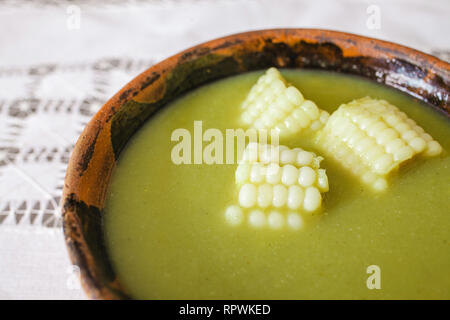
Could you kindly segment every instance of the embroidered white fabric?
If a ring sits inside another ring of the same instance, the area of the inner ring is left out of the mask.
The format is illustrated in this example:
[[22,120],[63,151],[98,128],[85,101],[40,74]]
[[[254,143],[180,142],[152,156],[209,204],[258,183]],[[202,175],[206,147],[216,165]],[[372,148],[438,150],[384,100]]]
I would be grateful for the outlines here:
[[271,28],[292,27],[324,28],[356,33],[401,43],[449,60],[450,3],[446,0],[353,1],[235,0],[207,1],[203,0],[105,1],[70,1],[40,0],[31,2],[0,0],[0,299],[85,299],[84,294],[79,287],[77,267],[70,264],[62,237],[59,203],[65,170],[70,152],[83,127],[104,101],[135,76],[157,61],[188,47],[216,37],[243,31]]

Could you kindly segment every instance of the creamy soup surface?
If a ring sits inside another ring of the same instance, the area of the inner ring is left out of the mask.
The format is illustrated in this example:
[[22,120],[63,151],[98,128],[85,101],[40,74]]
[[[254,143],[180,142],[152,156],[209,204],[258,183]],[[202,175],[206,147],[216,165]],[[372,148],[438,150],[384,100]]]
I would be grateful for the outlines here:
[[[194,121],[203,120],[203,131],[209,128],[239,128],[240,105],[261,72],[252,72],[218,81],[192,91],[170,104],[149,120],[131,139],[122,153],[113,174],[106,203],[104,225],[106,245],[114,268],[123,286],[134,298],[165,299],[406,299],[425,298],[450,299],[450,138],[450,122],[447,118],[405,94],[361,78],[322,71],[282,70],[283,76],[300,90],[306,98],[315,101],[319,107],[331,113],[342,103],[366,96],[384,99],[402,109],[441,144],[444,151],[439,157],[427,159],[418,158],[403,166],[391,177],[387,192],[376,194],[328,157],[321,164],[327,171],[330,188],[323,201],[324,211],[321,216],[298,231],[288,230],[255,229],[246,224],[234,227],[226,223],[224,213],[225,208],[237,200],[234,175],[237,165],[175,165],[171,160],[171,150],[177,142],[171,142],[171,133],[178,128],[185,128],[193,132]],[[381,289],[369,290],[366,283],[369,276],[366,269],[372,265],[380,266]],[[320,153],[307,138],[293,137],[279,142],[292,148],[299,147]]]

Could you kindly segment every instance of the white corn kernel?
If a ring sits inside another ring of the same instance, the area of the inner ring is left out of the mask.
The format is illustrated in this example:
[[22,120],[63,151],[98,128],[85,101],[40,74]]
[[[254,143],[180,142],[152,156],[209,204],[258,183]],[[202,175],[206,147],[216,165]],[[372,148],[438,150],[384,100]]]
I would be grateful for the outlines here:
[[384,154],[384,152],[383,148],[378,145],[375,145],[375,146],[365,152],[361,155],[362,159],[368,164],[370,165],[374,163],[372,162],[379,157]]
[[301,109],[302,115],[302,117],[296,119],[300,127],[304,129],[309,127],[311,124],[311,120],[307,114],[302,110]]
[[319,119],[322,124],[326,124],[326,123],[328,120],[330,116],[331,115],[327,112],[323,110],[321,110],[320,113],[320,117]]
[[412,128],[420,135],[421,135],[425,133],[425,130],[421,127],[417,125],[416,125]]
[[389,142],[399,137],[398,136],[397,132],[394,129],[390,128],[388,128],[384,130],[377,136],[376,140],[378,144],[385,145]]
[[316,131],[320,129],[321,127],[322,129],[323,123],[318,119],[316,120],[315,120],[311,123],[310,128],[311,130]]
[[358,154],[362,154],[366,152],[375,146],[375,142],[370,138],[366,137],[362,139],[358,141],[358,142],[354,148],[355,150]]
[[309,166],[312,162],[314,156],[313,155],[311,152],[304,151],[300,151],[297,155],[297,165],[304,166]]
[[402,134],[402,139],[408,142],[417,137],[418,137],[418,134],[413,130],[409,130],[407,131]]
[[401,139],[397,138],[389,142],[386,146],[386,151],[391,154],[394,154],[396,151],[405,146],[405,144]]
[[246,163],[240,163],[235,173],[235,179],[237,184],[241,184],[248,180],[250,171],[250,164]]
[[290,164],[295,163],[296,158],[297,154],[292,150],[284,150],[280,152],[280,163],[283,164]]
[[301,130],[301,126],[300,125],[293,116],[289,116],[285,118],[284,123],[286,127],[289,131],[293,133],[297,132]]
[[283,207],[286,203],[288,194],[287,189],[285,186],[281,185],[275,185],[273,188],[273,194],[272,205],[277,208]]
[[256,202],[256,195],[257,191],[255,186],[252,184],[246,184],[241,187],[239,194],[239,202],[241,206],[245,208],[249,208],[254,206]]
[[306,211],[312,212],[317,210],[321,205],[321,195],[318,189],[314,187],[309,187],[305,190],[305,194],[303,206]]
[[283,216],[280,212],[276,211],[271,211],[269,214],[268,219],[268,223],[271,228],[276,229],[280,229],[284,224],[284,220]]
[[310,167],[309,167],[306,166],[299,169],[299,174],[298,181],[301,186],[306,187],[310,186],[315,182],[316,178],[316,172]]
[[408,142],[411,148],[413,148],[415,152],[419,153],[423,151],[427,146],[426,141],[419,137],[417,137]]
[[403,122],[402,122],[398,124],[394,127],[396,131],[400,133],[401,134],[405,133],[406,132],[410,129],[410,126],[407,124]]
[[438,155],[442,152],[442,148],[440,144],[436,141],[430,141],[429,143],[428,141],[427,149],[425,153],[426,156],[434,156]]
[[291,86],[287,88],[285,93],[287,98],[291,101],[290,102],[294,104],[295,105],[300,105],[304,100],[303,96],[299,90],[296,88]]
[[302,188],[297,185],[294,185],[289,187],[288,192],[287,204],[288,208],[293,209],[291,210],[296,210],[302,205],[304,198],[304,192]]
[[250,174],[250,181],[253,183],[261,183],[263,180],[264,182],[264,166],[260,163],[254,163],[252,166]]
[[385,121],[390,125],[394,127],[401,122],[401,120],[397,115],[393,114],[389,114],[385,117]]
[[260,210],[254,210],[249,213],[249,224],[254,227],[258,227],[257,228],[264,226],[266,222],[266,219],[264,213]]
[[287,112],[291,110],[292,109],[292,105],[285,95],[281,95],[277,98],[276,103],[276,104],[278,108],[283,110]]
[[420,136],[427,142],[429,142],[433,141],[433,139],[430,134],[426,133],[424,133]]
[[371,184],[377,179],[377,175],[371,171],[366,171],[362,176],[362,181],[366,183],[367,184]]
[[233,205],[227,208],[225,212],[225,217],[227,222],[232,225],[239,225],[242,221],[243,215],[242,210],[239,206]]
[[267,168],[266,171],[266,180],[268,183],[275,184],[279,183],[281,179],[281,170],[279,165],[275,163],[270,163]]
[[271,162],[271,151],[272,151],[269,145],[261,145],[258,147],[259,155],[259,161],[262,163],[266,164]]
[[309,100],[306,100],[302,105],[302,109],[304,110],[311,120],[314,120],[319,118],[320,114],[320,112],[316,104],[313,102]]
[[383,178],[377,178],[373,184],[373,188],[378,191],[382,191],[386,189],[387,187],[387,183],[385,179]]
[[289,227],[295,230],[301,229],[303,225],[303,220],[301,216],[297,213],[293,212],[288,214],[287,223]]
[[283,82],[279,79],[274,79],[271,85],[271,88],[274,93],[280,93],[284,90],[285,86]]
[[399,149],[394,152],[394,160],[397,161],[401,162],[410,159],[413,155],[413,149],[408,146],[406,146]]
[[299,173],[299,171],[297,168],[290,164],[286,164],[288,165],[284,165],[282,171],[281,182],[285,185],[290,186],[297,182]]
[[278,70],[274,67],[272,67],[268,69],[266,73],[268,74],[266,75],[274,76],[278,77],[280,74]]
[[384,122],[378,121],[372,125],[368,127],[367,132],[369,136],[374,137],[378,134],[380,133],[388,127],[383,123]]
[[272,191],[272,186],[268,184],[264,184],[258,187],[257,200],[258,207],[265,208],[271,205],[273,196]]
[[384,154],[379,157],[373,162],[373,169],[375,173],[383,175],[388,173],[391,169],[393,165],[393,159],[391,155],[389,154]]
[[249,143],[244,151],[243,156],[243,161],[254,162],[258,161],[258,145],[259,144],[251,142],[253,143]]
[[287,116],[285,112],[282,110],[278,108],[272,108],[267,111],[267,115],[272,121],[269,127],[271,127],[277,122],[281,120]]

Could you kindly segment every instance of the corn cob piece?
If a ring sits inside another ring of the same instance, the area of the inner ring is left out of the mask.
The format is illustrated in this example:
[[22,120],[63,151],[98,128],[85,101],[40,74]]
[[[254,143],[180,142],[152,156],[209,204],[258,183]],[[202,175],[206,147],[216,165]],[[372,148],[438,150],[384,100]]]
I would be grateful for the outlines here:
[[318,141],[324,152],[332,156],[355,175],[361,178],[363,182],[369,185],[374,189],[379,191],[387,189],[387,175],[405,161],[419,154],[427,156],[435,156],[441,153],[442,149],[439,143],[435,140],[403,112],[393,105],[384,100],[377,100],[369,97],[365,97],[340,106],[331,116],[323,129],[318,135]]
[[272,67],[266,71],[266,73],[258,79],[257,83],[252,87],[246,99],[242,105],[243,111],[241,117],[242,122],[246,125],[258,129],[276,129],[280,137],[283,137],[307,130],[312,131],[316,131],[323,127],[329,116],[328,112],[319,109],[313,101],[305,100],[302,94],[297,88],[287,85],[285,80],[277,69]]
[[328,180],[325,170],[320,168],[320,163],[323,158],[312,153],[298,148],[291,149],[285,146],[276,146],[254,143],[250,143],[246,149],[235,173],[236,184],[238,188],[238,200],[239,204],[228,207],[225,213],[226,218],[229,223],[235,225],[239,224],[243,221],[244,216],[248,216],[248,223],[254,227],[262,227],[266,225],[277,230],[285,225],[293,229],[300,229],[303,224],[302,214],[312,214],[320,210],[322,201],[322,193],[329,190]]

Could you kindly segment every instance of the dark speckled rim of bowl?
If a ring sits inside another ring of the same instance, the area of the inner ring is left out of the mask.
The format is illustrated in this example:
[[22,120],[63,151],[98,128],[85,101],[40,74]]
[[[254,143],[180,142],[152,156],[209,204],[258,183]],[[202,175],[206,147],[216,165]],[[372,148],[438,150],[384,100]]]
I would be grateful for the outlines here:
[[341,32],[311,29],[279,29],[243,33],[220,38],[191,48],[154,65],[131,81],[107,102],[90,121],[77,141],[68,165],[62,198],[64,235],[71,261],[80,268],[82,286],[91,299],[121,299],[130,297],[117,278],[108,258],[103,239],[102,218],[105,198],[110,177],[121,150],[134,132],[159,109],[180,95],[207,82],[248,71],[267,68],[273,66],[281,68],[307,68],[331,70],[343,73],[359,75],[405,92],[450,116],[449,95],[450,65],[432,56],[397,44]]

